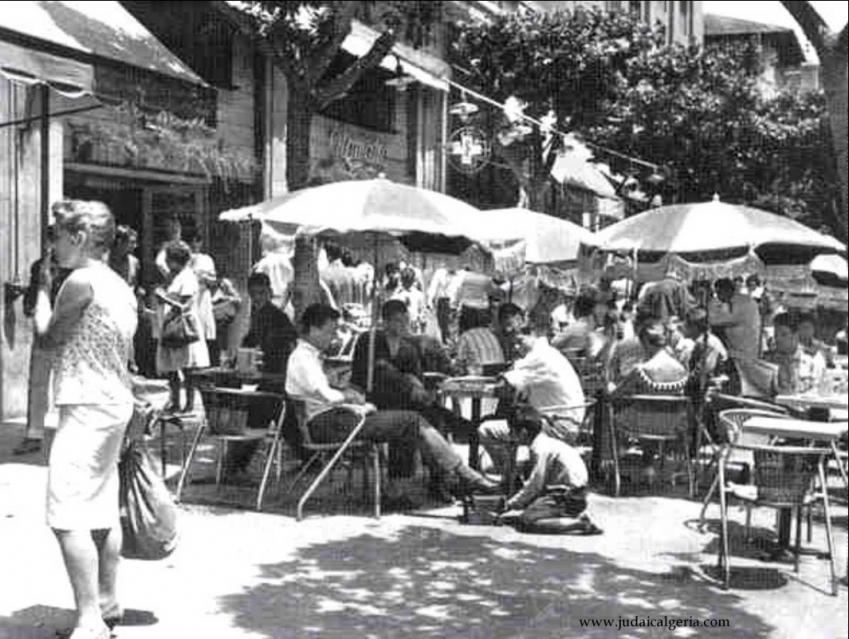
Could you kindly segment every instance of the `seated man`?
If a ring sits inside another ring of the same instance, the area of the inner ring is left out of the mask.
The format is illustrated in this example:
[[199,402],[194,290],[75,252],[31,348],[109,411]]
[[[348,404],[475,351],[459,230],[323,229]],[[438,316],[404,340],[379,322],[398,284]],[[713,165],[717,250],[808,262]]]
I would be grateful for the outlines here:
[[[306,308],[302,316],[302,336],[289,359],[285,392],[292,398],[303,401],[306,409],[305,417],[315,442],[338,442],[345,438],[351,425],[339,419],[334,407],[343,404],[365,405],[364,396],[354,389],[339,390],[331,387],[322,365],[322,354],[331,344],[337,328],[339,313],[327,305],[313,304]],[[445,481],[449,475],[456,475],[461,491],[468,490],[483,492],[493,491],[494,484],[467,466],[438,431],[417,412],[406,410],[378,410],[369,414],[360,435],[364,439],[381,442],[390,442],[400,447],[419,448],[425,463],[431,468],[432,474]],[[388,470],[390,481],[412,476],[414,469],[408,464],[393,463],[391,459]],[[402,507],[397,484],[389,481],[387,499]]]
[[543,432],[544,419],[535,409],[525,408],[518,411],[510,422],[511,433],[516,443],[528,445],[530,449],[531,472],[521,489],[508,499],[505,505],[507,511],[500,516],[501,520],[508,522],[515,518],[520,529],[530,532],[549,532],[569,534],[601,534],[602,530],[594,525],[586,513],[586,490],[588,479],[587,469],[578,451],[570,445]]
[[285,373],[287,360],[297,341],[297,333],[287,315],[274,304],[270,280],[265,273],[254,272],[249,276],[247,284],[251,305],[251,310],[249,330],[242,340],[242,346],[249,348],[260,348],[263,354],[263,371],[274,373]]
[[775,341],[774,349],[765,354],[764,359],[778,366],[777,381],[777,394],[799,394],[814,391],[823,383],[826,375],[826,361],[820,352],[809,353],[799,344],[798,325],[789,313],[782,313],[774,317]]
[[[262,352],[262,367],[264,372],[285,374],[288,357],[297,342],[297,334],[287,315],[274,304],[270,279],[267,274],[255,272],[249,276],[247,284],[251,305],[250,326],[249,331],[242,340],[242,346],[249,348],[259,348]],[[227,447],[225,466],[230,475],[244,473],[261,442],[257,441],[233,442]],[[261,428],[274,418],[274,402],[269,401],[252,404],[248,419],[250,428]],[[300,437],[294,420],[287,419],[282,431],[283,437],[296,451],[300,449]],[[273,392],[282,392],[282,385],[263,383],[258,390]]]
[[[577,434],[585,413],[585,400],[580,380],[567,358],[549,344],[545,335],[528,334],[522,338],[525,355],[501,376],[509,386],[527,397],[527,404],[538,410],[559,406],[575,408],[558,411],[558,419],[546,421],[543,427],[549,436],[565,441],[572,441]],[[508,422],[502,418],[483,422],[478,431],[480,440],[493,462],[497,471],[503,474],[509,463],[511,435]]]
[[688,363],[691,379],[701,380],[702,385],[707,384],[710,379],[722,374],[728,361],[728,353],[721,340],[711,332],[708,324],[706,311],[702,308],[695,308],[688,312],[683,329],[684,335],[693,342],[693,347]]
[[508,302],[499,306],[497,314],[498,327],[495,333],[501,347],[502,354],[506,362],[512,362],[521,357],[522,349],[522,343],[520,337],[520,332],[525,322],[524,310],[514,303]]
[[834,361],[835,349],[815,337],[816,329],[816,317],[811,313],[802,313],[798,319],[798,334],[799,344],[806,353],[811,356],[821,353],[828,368],[834,367]]
[[595,358],[603,348],[604,340],[597,332],[598,328],[602,327],[607,310],[607,306],[601,293],[593,288],[584,288],[578,295],[575,301],[573,312],[576,320],[553,338],[552,346],[566,355],[578,357]]
[[502,364],[506,361],[498,338],[489,326],[491,319],[488,310],[467,309],[464,323],[466,327],[460,335],[457,344],[457,361],[463,373],[481,375],[483,366],[494,364]]
[[[375,332],[372,390],[366,393],[366,399],[379,409],[396,410],[413,410],[422,414],[428,422],[444,433],[468,429],[469,423],[459,418],[451,411],[437,404],[433,395],[426,389],[423,378],[422,355],[419,342],[410,334],[410,315],[404,302],[396,299],[387,301],[381,310],[385,329]],[[365,392],[368,385],[369,333],[364,333],[358,340],[354,350],[351,380],[353,386]]]

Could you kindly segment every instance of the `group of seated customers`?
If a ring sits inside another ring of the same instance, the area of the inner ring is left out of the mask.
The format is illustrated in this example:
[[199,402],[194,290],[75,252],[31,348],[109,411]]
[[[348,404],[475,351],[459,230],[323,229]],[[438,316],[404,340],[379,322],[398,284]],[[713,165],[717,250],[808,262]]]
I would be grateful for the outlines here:
[[[575,520],[578,532],[598,531],[586,513],[587,468],[573,445],[587,409],[582,384],[569,357],[603,360],[609,395],[685,393],[728,370],[729,350],[711,331],[705,309],[689,308],[682,324],[638,314],[628,327],[609,321],[609,309],[596,290],[583,291],[575,301],[576,322],[552,337],[547,328],[527,329],[522,308],[508,302],[498,308],[496,328],[487,327],[483,316],[459,337],[455,362],[450,361],[438,341],[411,334],[409,310],[401,300],[390,300],[382,306],[382,328],[374,333],[374,363],[369,393],[369,333],[363,334],[355,346],[350,384],[345,388],[334,387],[321,361],[339,328],[339,313],[327,305],[313,304],[303,312],[299,334],[272,302],[267,280],[256,274],[248,281],[252,307],[250,330],[243,343],[263,349],[266,370],[286,373],[285,389],[288,397],[302,401],[311,437],[318,442],[342,440],[354,423],[343,404],[358,406],[367,413],[361,437],[389,444],[387,503],[403,507],[410,503],[401,493],[401,480],[414,474],[416,449],[430,472],[430,492],[441,499],[470,492],[496,492],[504,488],[467,466],[445,438],[468,430],[472,424],[445,407],[428,385],[424,371],[457,374],[456,366],[503,364],[504,397],[493,414],[484,420],[477,435],[502,478],[517,442],[530,446],[530,471],[522,487],[505,502],[509,513],[520,513],[519,521],[530,527],[541,519],[564,518]],[[775,350],[764,357],[778,364],[778,392],[802,392],[825,364],[822,352],[799,336],[799,322],[787,314],[775,317]],[[297,447],[298,428],[290,424],[283,432]],[[543,417],[544,410],[557,406],[556,418]]]

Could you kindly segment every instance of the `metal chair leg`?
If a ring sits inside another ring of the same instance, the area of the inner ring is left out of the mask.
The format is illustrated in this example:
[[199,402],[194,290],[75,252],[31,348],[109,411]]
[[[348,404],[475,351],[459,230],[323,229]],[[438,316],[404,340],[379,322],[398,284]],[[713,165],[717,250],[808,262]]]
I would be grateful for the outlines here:
[[376,444],[373,449],[374,478],[374,492],[375,514],[375,518],[379,519],[381,515],[381,470],[380,449]]
[[219,438],[217,450],[216,473],[216,490],[220,489],[220,485],[223,474],[223,465],[226,452],[226,440]]
[[721,523],[720,566],[724,570],[723,587],[727,590],[730,586],[730,557],[728,533],[727,512],[727,501],[724,486],[724,471],[720,460],[719,480]]
[[201,422],[200,426],[194,436],[192,444],[187,457],[184,462],[178,482],[175,500],[180,503],[182,491],[187,480],[190,467],[201,438],[206,427],[205,422]]
[[796,510],[796,537],[794,557],[794,572],[798,574],[799,573],[799,569],[801,550],[801,531],[802,509],[800,505]]
[[699,527],[700,529],[704,527],[706,522],[705,520],[707,508],[709,506],[714,493],[718,487],[719,476],[717,475],[713,481],[705,498],[704,498],[702,507],[699,518]]
[[290,484],[286,492],[287,494],[292,491],[297,484],[300,480],[307,472],[317,460],[321,457],[322,453],[317,451],[302,467],[297,474]]
[[820,460],[818,471],[823,495],[823,500],[825,515],[826,532],[829,551],[829,555],[831,580],[831,594],[836,597],[838,593],[838,583],[835,552],[834,551],[834,543],[829,500],[827,488],[827,483],[825,470],[823,460]]
[[617,441],[615,427],[613,423],[613,417],[612,415],[609,421],[611,454],[613,459],[614,483],[614,496],[619,498],[621,489],[621,481],[619,464],[617,446]]
[[272,438],[267,453],[267,457],[264,466],[263,474],[258,493],[256,505],[256,510],[261,511],[262,507],[262,503],[272,465],[275,461],[276,450],[278,446],[278,440]]

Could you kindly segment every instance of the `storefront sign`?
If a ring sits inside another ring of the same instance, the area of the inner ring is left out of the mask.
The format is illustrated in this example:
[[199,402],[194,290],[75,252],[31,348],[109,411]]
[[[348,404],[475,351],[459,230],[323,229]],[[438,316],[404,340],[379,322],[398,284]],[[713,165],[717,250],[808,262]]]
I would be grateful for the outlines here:
[[330,151],[333,156],[342,158],[350,162],[363,163],[385,166],[388,156],[388,146],[382,142],[376,137],[364,138],[354,135],[348,130],[341,128],[336,128],[330,132]]

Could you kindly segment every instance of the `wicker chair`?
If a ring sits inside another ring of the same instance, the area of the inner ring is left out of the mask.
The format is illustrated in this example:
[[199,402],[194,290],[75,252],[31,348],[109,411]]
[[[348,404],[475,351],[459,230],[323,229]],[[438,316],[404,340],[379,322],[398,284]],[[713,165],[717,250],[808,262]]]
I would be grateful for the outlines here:
[[[753,416],[782,417],[787,416],[787,412],[779,406],[745,398],[729,396],[724,401],[726,406],[734,405],[731,400],[738,400],[739,408],[727,408],[716,412],[717,421],[721,430],[718,443],[712,443],[713,456],[709,466],[718,466],[724,443],[757,444],[772,444],[772,438],[748,434],[743,435],[743,425],[747,419]],[[700,528],[704,526],[706,513],[708,507],[719,486],[719,476],[717,472],[705,497],[699,519]],[[737,454],[733,456],[730,462],[751,465],[751,456]],[[750,510],[747,510],[747,539],[750,528]]]
[[[763,506],[779,509],[789,508],[796,511],[796,538],[794,571],[798,573],[801,544],[801,510],[816,499],[821,499],[824,505],[827,541],[831,573],[831,594],[836,596],[838,586],[829,500],[827,490],[825,467],[825,459],[833,451],[823,448],[791,447],[730,443],[725,445],[719,468],[719,480],[721,512],[721,540],[718,556],[719,568],[724,571],[723,585],[726,590],[730,587],[730,562],[727,507],[729,498],[733,496],[746,502],[752,506]],[[753,462],[753,485],[739,485],[726,480],[727,463],[734,450],[751,454]],[[815,478],[819,479],[820,491],[814,491]]]
[[[289,402],[295,413],[302,440],[302,445],[311,455],[290,484],[288,491],[292,491],[301,479],[316,462],[326,460],[321,470],[298,501],[296,514],[298,522],[302,519],[305,504],[322,482],[329,476],[344,455],[352,456],[362,461],[364,498],[368,488],[368,470],[369,462],[373,463],[374,481],[374,516],[380,519],[381,497],[381,444],[357,438],[365,423],[366,414],[362,406],[344,405],[334,406],[331,410],[338,411],[338,418],[349,422],[348,435],[344,440],[326,443],[314,441],[305,414],[305,406],[303,401],[291,398]],[[348,483],[352,481],[353,463],[349,466]]]
[[[276,481],[279,482],[282,465],[282,453],[281,434],[286,412],[286,403],[285,396],[266,392],[246,391],[208,386],[199,387],[205,415],[196,433],[179,478],[176,497],[179,502],[182,491],[188,479],[190,467],[202,436],[207,433],[217,441],[216,485],[220,484],[223,473],[223,463],[228,444],[232,442],[263,441],[267,443],[265,464],[256,500],[256,509],[261,511],[263,500],[272,466],[276,463]],[[248,429],[248,417],[250,408],[260,402],[268,402],[273,406],[270,412],[273,416],[266,429]]]
[[580,379],[584,396],[593,403],[592,410],[588,410],[581,428],[581,439],[589,443],[592,449],[589,466],[591,476],[596,478],[600,475],[604,451],[609,449],[604,424],[607,380],[604,362],[580,357],[569,359]]
[[[689,397],[681,395],[633,395],[609,398],[610,415],[609,424],[610,447],[613,463],[614,496],[619,496],[621,488],[619,443],[621,439],[636,439],[642,441],[657,442],[662,464],[665,460],[664,449],[665,444],[677,445],[684,458],[690,498],[695,495],[696,483],[691,455],[694,420],[692,403]],[[673,484],[676,475],[682,473],[677,473],[672,476]]]

